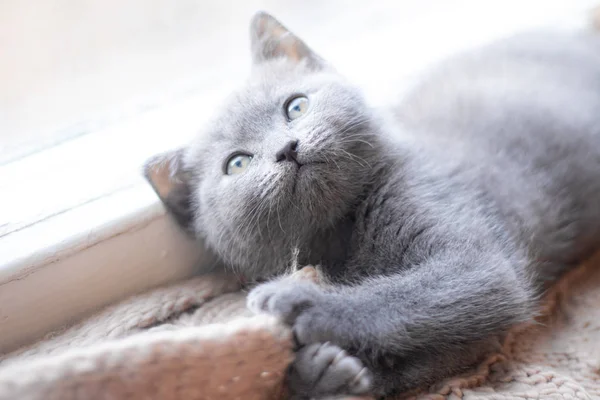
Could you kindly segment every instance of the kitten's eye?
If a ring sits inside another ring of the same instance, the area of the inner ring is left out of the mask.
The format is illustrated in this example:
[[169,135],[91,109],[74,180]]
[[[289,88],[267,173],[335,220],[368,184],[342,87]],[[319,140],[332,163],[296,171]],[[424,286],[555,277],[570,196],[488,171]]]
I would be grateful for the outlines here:
[[304,96],[297,96],[292,98],[286,102],[286,114],[289,120],[293,120],[298,118],[304,114],[305,114],[308,109],[308,98]]
[[228,159],[225,166],[225,174],[230,175],[238,174],[244,172],[247,167],[252,160],[252,156],[245,154],[236,154]]

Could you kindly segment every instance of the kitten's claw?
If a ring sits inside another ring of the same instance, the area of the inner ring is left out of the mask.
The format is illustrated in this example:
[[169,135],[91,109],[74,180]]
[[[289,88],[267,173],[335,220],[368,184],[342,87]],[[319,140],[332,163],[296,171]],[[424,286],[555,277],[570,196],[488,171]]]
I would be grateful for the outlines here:
[[358,358],[350,356],[342,349],[330,343],[317,343],[305,347],[298,351],[288,377],[290,389],[294,399],[306,399],[315,397],[339,395],[360,395],[365,394],[371,389],[372,381],[371,374]]

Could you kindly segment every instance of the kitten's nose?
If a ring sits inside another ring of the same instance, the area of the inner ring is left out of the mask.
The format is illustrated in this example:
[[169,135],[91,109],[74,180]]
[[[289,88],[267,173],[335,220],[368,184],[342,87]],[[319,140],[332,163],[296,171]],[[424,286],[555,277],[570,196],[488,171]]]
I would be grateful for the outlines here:
[[298,153],[297,152],[298,140],[291,140],[280,150],[276,154],[276,162],[287,161],[294,162],[299,164],[297,157]]

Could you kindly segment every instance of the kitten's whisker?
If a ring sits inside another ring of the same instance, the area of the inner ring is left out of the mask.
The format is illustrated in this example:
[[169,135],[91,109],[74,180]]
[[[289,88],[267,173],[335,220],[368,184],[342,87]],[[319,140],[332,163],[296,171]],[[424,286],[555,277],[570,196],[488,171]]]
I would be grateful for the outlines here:
[[348,151],[341,149],[339,150],[341,151],[347,155],[349,159],[354,161],[358,164],[363,167],[365,167],[365,166],[361,161],[365,163],[369,168],[372,168],[368,161],[363,158],[348,152]]
[[239,235],[252,225],[255,216],[261,204],[259,203],[258,203],[252,207],[248,213],[248,218],[245,218],[243,223],[241,223],[235,231],[233,236],[237,236]]
[[[258,229],[260,237],[262,241],[262,232],[261,225],[259,222],[261,215],[264,215],[265,210],[269,210],[270,215],[271,203],[265,198],[275,191],[276,187],[274,180],[272,175],[267,175],[260,184],[261,185],[266,182],[268,183],[265,189],[261,192],[260,197],[260,201],[251,218],[249,225],[249,227],[255,224],[255,222]],[[267,222],[267,235],[269,235],[269,225]]]
[[[254,225],[254,221],[259,218],[265,206],[265,201],[259,201],[250,209],[247,214],[247,218],[244,218],[244,222],[239,226],[234,233],[234,235],[238,235]],[[269,188],[268,186],[260,196],[262,200],[263,196],[268,194]],[[262,231],[259,225],[259,235],[262,240]],[[260,184],[261,184],[267,179],[263,179]]]
[[276,209],[277,213],[279,226],[283,233],[286,234],[286,232],[283,228],[283,226],[281,222],[280,211],[279,213],[280,208],[279,205],[281,196],[278,196],[277,199]]
[[354,139],[366,140],[366,139],[368,136],[361,133],[358,133],[354,134],[340,138],[340,141],[345,142]]
[[348,143],[357,142],[363,143],[367,145],[372,148],[374,148],[374,146],[369,142],[365,140],[357,139],[352,139],[350,140],[344,140],[344,143]]
[[339,170],[340,170],[340,166],[339,165],[335,159],[336,158],[330,158],[326,156],[328,155],[323,154],[324,159],[325,157],[326,163],[331,164],[331,163],[335,164],[336,168]]
[[[341,131],[338,132],[338,134],[342,135],[358,127],[368,123],[369,121],[368,119],[364,118],[358,118],[358,119],[351,121],[348,122]],[[362,132],[357,134],[362,135]]]
[[272,206],[270,201],[268,205],[267,222],[266,224],[267,228],[267,233],[270,234],[269,227],[270,229],[270,217],[272,210]]
[[314,141],[313,146],[318,147],[326,140],[327,136],[328,135],[325,135],[326,130],[321,130],[317,131],[312,131],[310,134],[310,139]]
[[[345,134],[352,131],[361,126],[365,125],[369,121],[364,120],[363,121],[359,121],[354,123],[350,123],[344,126],[342,130],[337,133],[341,134]],[[356,132],[353,134],[358,135],[365,135],[361,132]]]

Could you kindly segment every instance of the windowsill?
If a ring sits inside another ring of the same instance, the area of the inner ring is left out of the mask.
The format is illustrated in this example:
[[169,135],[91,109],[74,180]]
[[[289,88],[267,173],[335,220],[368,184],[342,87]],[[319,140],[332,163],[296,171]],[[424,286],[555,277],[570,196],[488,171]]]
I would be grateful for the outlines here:
[[[248,64],[241,63],[229,71],[235,79],[195,88],[195,92],[173,96],[160,107],[143,111],[108,126],[42,151],[0,166],[0,185],[3,189],[0,212],[0,353],[36,339],[109,303],[154,286],[190,276],[202,256],[196,246],[180,232],[166,216],[154,193],[141,177],[141,166],[148,157],[187,142],[208,119],[222,99],[247,71]],[[348,31],[338,37],[324,28],[302,36],[336,66],[347,76],[365,89],[367,95],[375,104],[386,101],[415,72],[446,55],[526,27],[553,20],[563,20],[567,9],[575,15],[598,0],[581,0],[569,10],[567,0],[539,1],[524,4],[520,2],[506,3],[502,14],[497,3],[493,6],[473,1],[464,1],[449,10],[437,10],[415,19],[406,18],[400,22],[387,17],[361,30]]]
[[91,311],[134,293],[162,284],[191,276],[201,256],[196,246],[175,227],[171,220],[165,216],[152,191],[144,185],[138,185],[112,194],[36,224],[0,240],[0,259],[4,262],[0,271],[0,354],[36,339],[47,333],[86,315]]

